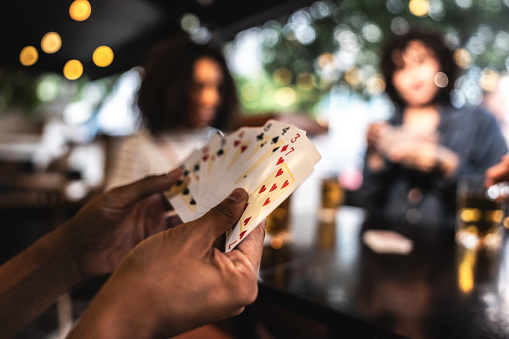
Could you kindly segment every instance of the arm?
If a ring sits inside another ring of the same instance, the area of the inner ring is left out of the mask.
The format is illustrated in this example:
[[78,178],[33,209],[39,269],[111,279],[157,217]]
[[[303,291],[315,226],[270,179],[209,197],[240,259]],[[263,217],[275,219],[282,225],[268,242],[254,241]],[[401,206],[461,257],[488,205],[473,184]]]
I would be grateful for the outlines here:
[[213,243],[237,222],[245,208],[248,196],[243,189],[235,189],[232,195],[199,219],[173,228],[149,238],[137,246],[122,262],[119,267],[99,292],[68,337],[70,338],[167,338],[199,326],[231,316],[239,314],[245,306],[255,300],[257,293],[257,276],[263,245],[264,223],[251,232],[239,246],[231,252],[225,253],[215,249]]
[[168,174],[149,177],[131,185],[116,189],[97,198],[88,204],[73,218],[56,230],[46,235],[29,248],[0,267],[0,328],[6,337],[12,336],[32,321],[56,300],[58,296],[83,279],[111,273],[126,253],[147,236],[166,229],[167,206],[159,193],[171,187],[181,174],[179,169]]
[[42,238],[29,248],[0,267],[0,325],[2,336],[11,337],[21,330],[28,324],[34,320],[51,305],[55,302],[58,296],[69,289],[76,283],[81,280],[81,276],[67,246],[63,246],[66,242],[66,236],[62,230],[58,229]]

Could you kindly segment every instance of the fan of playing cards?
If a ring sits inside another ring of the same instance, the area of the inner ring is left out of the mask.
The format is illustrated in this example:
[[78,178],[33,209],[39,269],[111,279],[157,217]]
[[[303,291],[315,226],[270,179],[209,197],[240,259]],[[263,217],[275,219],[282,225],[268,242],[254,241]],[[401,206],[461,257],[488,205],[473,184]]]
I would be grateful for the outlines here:
[[290,195],[313,171],[313,166],[320,160],[320,155],[313,144],[306,136],[306,132],[288,123],[273,120],[269,120],[263,127],[244,127],[226,136],[219,134],[213,135],[202,148],[191,153],[180,165],[182,177],[172,189],[165,194],[183,221],[188,222],[201,216],[227,197],[233,189],[240,187],[245,189],[249,195],[248,204],[237,225],[227,234],[225,251],[230,252],[253,229]]

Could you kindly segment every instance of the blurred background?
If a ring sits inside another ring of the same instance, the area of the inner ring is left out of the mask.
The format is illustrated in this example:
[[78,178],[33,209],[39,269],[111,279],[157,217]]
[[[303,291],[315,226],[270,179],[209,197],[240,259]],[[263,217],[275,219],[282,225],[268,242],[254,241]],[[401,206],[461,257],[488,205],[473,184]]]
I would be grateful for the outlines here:
[[[378,70],[378,50],[387,35],[404,33],[413,23],[443,28],[448,43],[456,50],[456,61],[465,71],[457,83],[454,99],[455,106],[483,104],[486,94],[495,91],[499,76],[509,69],[509,34],[503,22],[509,11],[509,0],[387,0],[292,2],[260,2],[258,7],[241,10],[230,1],[177,1],[175,7],[155,1],[129,1],[121,14],[113,1],[107,9],[104,4],[80,0],[50,5],[3,5],[4,26],[17,25],[21,29],[3,30],[8,39],[0,67],[0,158],[7,160],[23,160],[31,170],[44,170],[67,154],[67,174],[84,177],[90,187],[100,186],[106,161],[90,143],[102,136],[124,136],[137,130],[137,113],[132,103],[139,84],[139,74],[132,70],[144,51],[162,37],[181,29],[193,35],[194,40],[204,43],[211,40],[221,41],[231,69],[237,83],[244,115],[248,117],[267,114],[300,115],[328,128],[316,141],[323,156],[321,167],[326,172],[338,172],[346,188],[355,189],[360,183],[359,169],[362,163],[365,129],[368,123],[385,117],[391,112],[383,93],[385,83]],[[110,38],[111,46],[90,41],[102,34],[94,27],[104,25],[105,18],[109,18],[109,28],[102,30],[106,43],[109,36],[123,34],[129,43],[115,47],[115,41]],[[89,57],[71,59],[74,53],[66,52],[66,47]],[[45,14],[67,18],[63,20],[44,20]],[[72,19],[72,4],[77,14],[87,18]],[[76,188],[76,196],[82,195],[88,187]],[[80,151],[69,153],[71,145]],[[116,17],[121,28],[114,26]],[[22,21],[35,20],[36,24]],[[34,15],[21,15],[28,11]],[[85,41],[90,45],[87,52]]]
[[[186,31],[199,43],[220,42],[236,82],[245,121],[262,121],[268,117],[287,119],[306,129],[322,155],[314,176],[336,178],[346,192],[354,192],[361,184],[366,128],[371,122],[387,118],[393,108],[384,94],[385,83],[378,70],[379,50],[388,34],[404,34],[414,24],[442,28],[448,43],[455,51],[455,60],[464,70],[453,93],[453,104],[458,107],[483,105],[504,119],[508,116],[509,81],[500,81],[509,70],[509,32],[506,22],[509,15],[509,0],[382,0],[294,1],[258,0],[254,2],[219,0],[112,0],[105,2],[89,0],[51,1],[4,1],[0,6],[0,231],[1,263],[71,215],[89,199],[102,190],[111,154],[118,140],[136,131],[139,127],[134,100],[140,81],[136,68],[145,53],[160,40],[179,31]],[[345,203],[355,203],[347,194]]]
[[504,99],[509,91],[507,81],[498,81],[509,68],[509,32],[505,24],[509,9],[508,0],[424,0],[262,1],[246,4],[223,0],[174,1],[170,4],[155,0],[110,1],[107,5],[96,1],[77,0],[49,4],[32,1],[25,3],[12,2],[0,4],[0,17],[3,45],[0,59],[0,205],[10,213],[16,208],[43,207],[73,203],[78,206],[101,189],[115,140],[134,132],[139,128],[134,100],[140,80],[136,67],[148,49],[162,39],[179,31],[186,31],[199,43],[214,41],[222,45],[231,71],[235,78],[245,121],[257,121],[256,117],[289,117],[301,127],[306,128],[323,157],[316,170],[318,176],[337,177],[346,191],[355,191],[362,182],[361,168],[365,144],[365,129],[370,122],[386,118],[391,112],[390,104],[383,94],[385,83],[378,70],[379,49],[387,35],[405,33],[412,24],[427,25],[441,28],[455,53],[456,62],[465,70],[457,83],[453,101],[455,106],[496,104],[502,117],[508,115]]

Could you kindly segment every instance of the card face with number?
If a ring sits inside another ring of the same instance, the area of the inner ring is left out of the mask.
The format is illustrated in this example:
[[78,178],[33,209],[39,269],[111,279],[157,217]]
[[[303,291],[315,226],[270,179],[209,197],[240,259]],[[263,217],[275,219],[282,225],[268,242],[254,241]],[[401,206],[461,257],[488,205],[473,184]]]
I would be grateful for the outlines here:
[[227,234],[225,252],[231,251],[264,219],[292,193],[313,172],[313,166],[320,160],[320,155],[313,144],[306,136],[306,132],[290,124],[270,119],[266,124],[260,127],[244,127],[226,136],[214,135],[201,149],[197,150],[181,163],[182,177],[177,184],[165,194],[168,199],[184,222],[198,218],[225,199],[237,187],[245,189],[249,195],[247,206],[240,219]]
[[263,181],[255,188],[246,190],[252,194],[250,194],[247,207],[236,226],[228,236],[226,242],[226,251],[230,251],[279,205],[310,175],[313,170],[313,165],[306,160],[301,162],[304,156],[299,148],[294,148],[292,152],[286,158],[278,157],[272,157],[272,161],[260,166],[266,169],[271,168],[272,172],[263,169]]

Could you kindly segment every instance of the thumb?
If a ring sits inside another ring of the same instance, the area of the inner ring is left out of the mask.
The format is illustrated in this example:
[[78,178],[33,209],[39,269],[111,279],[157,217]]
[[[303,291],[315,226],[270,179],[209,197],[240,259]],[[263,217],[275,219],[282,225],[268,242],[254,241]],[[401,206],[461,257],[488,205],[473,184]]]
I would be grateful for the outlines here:
[[135,204],[139,201],[155,193],[161,193],[169,188],[177,182],[181,174],[181,170],[178,168],[166,174],[148,176],[131,184],[115,188],[107,195],[115,199],[120,199],[125,207],[129,207]]
[[223,234],[237,223],[245,209],[247,205],[248,195],[244,189],[236,188],[231,192],[229,196],[220,203],[208,211],[207,213],[197,220],[197,224],[195,227],[199,229],[198,233],[202,234],[201,239],[207,243],[204,244],[208,249],[219,236]]

